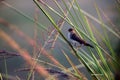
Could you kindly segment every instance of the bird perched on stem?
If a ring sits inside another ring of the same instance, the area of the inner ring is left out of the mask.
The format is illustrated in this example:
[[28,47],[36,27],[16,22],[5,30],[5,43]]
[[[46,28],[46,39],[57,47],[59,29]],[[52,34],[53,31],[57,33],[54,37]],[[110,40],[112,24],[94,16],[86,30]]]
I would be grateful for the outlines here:
[[76,34],[74,30],[75,29],[69,28],[68,31],[68,39],[76,46],[77,43],[81,44],[82,46],[82,44],[86,46],[88,46],[92,48],[95,48],[93,46],[82,39],[78,36]]

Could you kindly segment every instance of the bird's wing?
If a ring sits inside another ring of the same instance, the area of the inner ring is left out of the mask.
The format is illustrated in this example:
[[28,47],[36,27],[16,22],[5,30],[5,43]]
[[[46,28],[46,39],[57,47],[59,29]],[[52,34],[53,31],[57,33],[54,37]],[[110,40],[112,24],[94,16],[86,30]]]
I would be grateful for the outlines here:
[[79,41],[80,39],[76,34],[72,34],[71,33],[70,38],[76,41]]
[[83,40],[75,34],[71,34],[70,37],[72,39],[80,43],[80,44],[84,44],[86,42]]

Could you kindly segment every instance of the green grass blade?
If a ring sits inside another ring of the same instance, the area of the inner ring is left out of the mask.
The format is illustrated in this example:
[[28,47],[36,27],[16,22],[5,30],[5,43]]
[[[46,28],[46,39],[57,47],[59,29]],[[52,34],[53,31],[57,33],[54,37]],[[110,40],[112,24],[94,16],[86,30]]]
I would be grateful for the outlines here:
[[37,0],[33,0],[40,9],[50,21],[54,26],[59,33],[68,44],[72,49],[75,53],[76,53],[75,49],[73,47],[70,43],[65,37],[62,33],[59,28],[54,21],[50,15],[42,8]]
[[[79,26],[78,25],[74,17],[70,11],[65,1],[63,0],[62,1],[65,6],[71,17],[74,22],[73,26],[74,25],[76,25],[71,27]],[[71,5],[72,5],[71,1],[70,4]]]
[[72,62],[65,52],[62,50],[62,52],[66,58],[67,60],[70,64],[75,72],[75,74],[78,74],[78,78],[81,80],[81,74],[74,64]]
[[[82,57],[78,55],[76,51],[73,47],[69,42],[68,40],[67,42],[67,40],[59,29],[57,25],[55,23],[51,16],[42,8],[36,0],[33,1],[36,3],[36,4],[46,16],[54,26],[57,30],[59,33],[63,38],[69,45],[75,54],[77,58],[78,56],[78,60],[79,59],[85,64],[83,65],[87,65],[85,66],[90,70],[92,70],[89,65],[86,63]],[[92,71],[92,72],[93,72],[94,71]]]
[[[103,58],[101,51],[100,54],[99,54],[102,61],[106,70],[107,70],[107,75],[109,76],[106,78],[111,79],[111,71],[104,57]],[[102,22],[102,21],[99,10],[98,9],[97,5],[95,5],[96,10],[99,18],[101,22]],[[104,26],[103,22],[101,25]]]
[[[13,10],[27,19],[34,23],[34,19],[30,17],[24,13],[13,6],[4,1],[2,1],[2,3]],[[43,30],[47,30],[47,28],[43,25],[37,22],[37,25],[43,29]]]
[[[108,26],[105,24],[104,24],[99,20],[93,16],[83,10],[78,7],[77,8],[74,4],[73,6],[76,10],[80,10],[83,14],[90,18],[99,24],[103,24],[104,29],[105,28],[112,33],[118,38],[120,39],[120,35],[118,34],[114,31]],[[78,5],[77,4],[77,6],[78,6]]]
[[1,73],[0,74],[0,80],[3,80]]

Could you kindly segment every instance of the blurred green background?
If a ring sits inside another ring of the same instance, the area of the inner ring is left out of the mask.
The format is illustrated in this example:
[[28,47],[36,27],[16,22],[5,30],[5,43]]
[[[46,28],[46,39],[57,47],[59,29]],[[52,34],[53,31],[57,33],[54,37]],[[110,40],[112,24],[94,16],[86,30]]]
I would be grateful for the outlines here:
[[[1,0],[0,3],[0,18],[3,19],[9,23],[14,25],[18,27],[18,29],[22,31],[27,35],[33,39],[34,37],[34,29],[35,23],[29,19],[33,19],[34,21],[34,17],[36,12],[36,7],[35,3],[31,0],[4,0],[5,3],[4,4]],[[99,8],[103,11],[115,26],[111,26],[110,22],[104,17],[106,16],[101,15],[103,22],[114,30],[119,34],[120,34],[120,14],[120,3],[115,0],[78,0],[80,7],[85,11],[96,18],[98,18],[98,17],[94,4],[95,6],[95,2]],[[8,74],[15,76],[17,75],[25,79],[27,75],[26,72],[22,73],[24,72],[17,73],[13,71],[22,67],[26,66],[26,64],[22,58],[20,57],[14,57],[12,58],[7,59],[7,64]],[[7,26],[0,23],[0,29],[4,30],[4,31],[12,37],[21,47],[25,49],[30,53],[32,54],[33,52],[33,47],[25,41],[25,39],[20,37],[14,30],[12,30],[8,27]],[[55,49],[52,51],[50,51],[50,55],[51,54],[62,64],[66,67],[70,68],[70,64],[66,61],[65,57],[61,52],[60,48],[63,49],[68,46],[61,41],[62,40],[57,40],[57,41],[55,44]],[[48,28],[52,25],[41,11],[38,8],[38,22],[42,25],[37,25],[40,26],[44,25],[43,26],[47,28]],[[119,50],[120,43],[119,39],[115,37],[112,33],[108,32],[109,36],[113,49],[119,54]],[[43,30],[42,28],[38,27],[37,30],[37,43],[41,43],[43,46],[44,42],[44,38],[49,34],[47,34],[48,32]],[[16,51],[11,48],[8,44],[0,38],[0,50],[4,50],[17,53]],[[3,57],[0,57],[0,72],[5,73],[5,67]],[[63,34],[67,37],[67,29],[71,26],[66,23],[62,26],[64,26],[62,29]],[[53,0],[45,0],[46,2],[56,10],[58,10],[56,5],[51,1]],[[69,56],[76,65],[80,64],[79,63],[77,59],[72,55],[68,53]],[[91,19],[91,21],[95,27],[102,31],[101,26],[101,25],[97,23]],[[56,23],[60,18],[49,10],[48,9],[49,14],[50,12]],[[88,73],[87,73],[85,68],[80,68],[81,71],[86,74],[87,77],[90,77]],[[42,55],[41,55],[40,59],[46,61],[50,61]],[[47,47],[45,47],[48,52],[49,52],[50,46],[49,44]],[[61,0],[56,0],[61,4],[62,6],[62,4]],[[102,43],[101,39],[100,42]],[[69,50],[65,50],[68,51],[69,53]],[[37,76],[36,79],[34,80],[37,80]],[[8,6],[9,4],[11,6]],[[7,3],[8,5],[6,5]],[[39,80],[39,76],[38,79]],[[40,79],[42,80],[42,78]],[[88,78],[90,79],[92,78]],[[66,2],[67,4],[67,1]],[[64,6],[63,7],[64,9]],[[25,17],[26,16],[28,17]],[[44,36],[43,35],[44,33]]]

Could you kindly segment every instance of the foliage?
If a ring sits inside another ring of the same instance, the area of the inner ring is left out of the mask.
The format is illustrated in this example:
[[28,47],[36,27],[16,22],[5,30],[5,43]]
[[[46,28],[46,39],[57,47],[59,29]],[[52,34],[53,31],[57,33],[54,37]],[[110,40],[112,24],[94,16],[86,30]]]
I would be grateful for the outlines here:
[[[116,38],[120,39],[120,35],[112,29],[105,24],[102,19],[100,13],[102,12],[100,8],[99,8],[96,3],[94,6],[96,10],[98,17],[98,19],[81,9],[79,5],[77,0],[61,0],[62,4],[64,7],[60,5],[59,1],[55,0],[51,0],[56,6],[58,10],[56,10],[50,5],[45,2],[47,1],[41,0],[34,0],[32,1],[36,4],[40,11],[42,11],[50,23],[51,27],[52,25],[52,30],[48,30],[49,31],[50,31],[49,35],[45,38],[43,46],[42,44],[38,44],[36,39],[37,37],[37,29],[38,29],[42,30],[46,32],[48,27],[43,26],[43,24],[38,22],[38,13],[35,14],[35,18],[33,19],[30,18],[26,15],[3,1],[3,3],[31,21],[35,24],[34,31],[34,39],[31,38],[25,34],[14,25],[11,24],[3,19],[0,18],[0,23],[4,25],[9,27],[10,29],[15,31],[18,35],[26,40],[34,49],[32,56],[31,56],[29,52],[21,47],[17,42],[4,31],[0,28],[0,37],[9,44],[10,48],[11,47],[19,53],[15,54],[17,53],[11,53],[7,51],[3,50],[0,51],[0,56],[4,56],[4,60],[6,72],[6,78],[9,78],[8,71],[7,73],[7,68],[6,59],[10,57],[22,57],[30,66],[29,68],[25,68],[17,70],[16,69],[17,72],[28,71],[28,75],[27,80],[34,79],[34,73],[37,72],[45,79],[52,80],[56,80],[60,78],[58,77],[63,77],[64,79],[73,80],[88,80],[88,79],[84,73],[80,71],[78,67],[77,67],[69,56],[70,53],[73,56],[78,60],[80,65],[83,65],[83,68],[87,69],[87,71],[94,80],[113,80],[114,78],[114,73],[119,66],[120,68],[120,65],[118,61],[117,62],[117,57],[115,52],[112,46],[107,32],[109,32],[115,36]],[[63,32],[62,31],[63,28],[65,23],[66,23],[70,26],[75,29],[76,33],[84,39],[89,41],[90,43],[94,45],[94,49],[89,48],[85,46],[86,50],[82,47],[78,48],[74,47],[67,39]],[[57,44],[57,40],[60,40],[62,44],[67,45],[60,48],[61,53],[63,53],[64,57],[70,65],[72,69],[67,68],[63,65],[51,54],[49,54],[49,51],[53,52],[56,48],[55,49],[55,44]],[[102,27],[102,32],[94,26],[90,20],[90,19],[94,21]],[[48,58],[51,62],[44,61],[40,59],[41,54]],[[52,48],[48,51],[47,49],[46,51],[46,46],[51,43],[52,43]],[[53,16],[53,14],[60,19],[59,20],[58,22],[56,22]],[[0,76],[1,80],[2,80],[2,75],[0,72]],[[21,80],[20,78],[16,77],[16,80]],[[47,68],[46,64],[50,66],[50,68]],[[103,41],[103,43],[100,43],[99,40]],[[52,38],[54,34],[54,39],[52,39]]]

